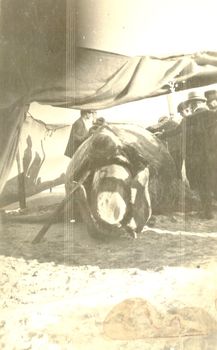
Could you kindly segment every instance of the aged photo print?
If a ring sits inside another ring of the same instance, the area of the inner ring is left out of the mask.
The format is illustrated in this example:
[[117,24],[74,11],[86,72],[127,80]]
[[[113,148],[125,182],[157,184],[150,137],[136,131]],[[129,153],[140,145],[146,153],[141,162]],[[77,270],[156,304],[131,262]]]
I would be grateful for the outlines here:
[[11,350],[120,350],[217,350],[217,82],[216,5],[214,0],[19,0],[0,0],[0,260],[0,349]]

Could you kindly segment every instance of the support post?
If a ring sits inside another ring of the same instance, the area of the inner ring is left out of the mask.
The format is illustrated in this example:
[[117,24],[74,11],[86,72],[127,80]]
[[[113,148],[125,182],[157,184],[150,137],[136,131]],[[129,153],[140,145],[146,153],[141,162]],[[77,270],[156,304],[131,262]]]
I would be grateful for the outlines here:
[[82,184],[83,186],[83,184],[90,174],[90,171],[87,171],[80,180],[79,182],[73,182],[72,190],[71,191],[62,201],[51,215],[47,222],[44,225],[35,237],[32,242],[34,244],[39,243],[53,223],[55,222],[56,218],[59,214],[64,208],[67,203],[71,200],[74,193]]
[[25,185],[25,181],[24,172],[21,171],[20,153],[18,148],[18,151],[16,157],[18,173],[18,195],[20,208],[21,210],[26,209],[26,200]]
[[169,112],[170,116],[174,116],[176,113],[175,109],[174,104],[173,94],[175,93],[175,81],[171,81],[167,84],[169,85],[170,93],[171,94],[167,94],[167,99]]

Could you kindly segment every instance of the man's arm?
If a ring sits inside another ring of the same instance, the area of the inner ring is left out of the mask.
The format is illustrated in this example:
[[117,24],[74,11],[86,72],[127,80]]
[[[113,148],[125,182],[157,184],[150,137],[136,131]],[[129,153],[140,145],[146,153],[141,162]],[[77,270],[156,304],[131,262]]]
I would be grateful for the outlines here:
[[182,131],[182,122],[179,124],[174,128],[169,130],[163,130],[160,132],[154,133],[154,135],[158,137],[160,139],[164,140],[170,137],[175,136],[181,133]]

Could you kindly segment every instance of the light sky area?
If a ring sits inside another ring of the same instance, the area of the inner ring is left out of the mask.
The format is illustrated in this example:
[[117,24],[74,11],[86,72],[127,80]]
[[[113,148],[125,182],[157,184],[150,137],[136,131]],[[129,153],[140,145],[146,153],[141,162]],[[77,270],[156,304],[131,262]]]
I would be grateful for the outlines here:
[[[76,22],[75,29],[77,45],[86,47],[129,55],[147,55],[166,56],[178,54],[193,53],[200,51],[211,50],[217,51],[215,36],[217,32],[217,22],[216,18],[217,2],[212,0],[102,0],[76,0]],[[108,121],[125,122],[132,121],[142,123],[146,126],[156,121],[159,117],[168,113],[168,102],[166,96],[151,98],[99,111],[98,115],[106,117]],[[67,123],[71,124],[79,117],[79,111],[45,106],[33,103],[30,108],[30,113],[35,117],[43,120],[48,123]],[[176,110],[177,104],[186,97],[186,92],[173,93],[174,109]],[[207,90],[203,87],[202,91]]]
[[[131,122],[144,125],[146,127],[158,121],[159,117],[165,115],[169,115],[168,98],[165,94],[164,96],[154,97],[117,106],[99,111],[98,111],[97,115],[105,118],[109,122]],[[80,115],[80,111],[78,110],[54,107],[46,105],[42,105],[35,102],[31,104],[29,111],[34,118],[42,120],[46,123],[55,124],[72,124]],[[179,103],[187,98],[187,94],[192,90],[187,91],[177,92],[172,94],[171,97],[175,112]],[[203,92],[210,89],[217,89],[217,83],[209,86],[195,89],[193,91]]]
[[76,27],[77,44],[81,46],[104,50],[129,55],[149,55],[164,56],[210,50],[216,51],[216,41],[215,36],[217,32],[217,25],[216,16],[217,4],[215,0],[127,0],[77,0]]
[[[162,115],[168,115],[168,105],[166,96],[162,96],[160,97],[137,101],[98,111],[97,114],[98,117],[103,117],[109,122],[132,122],[147,125],[158,119]],[[72,124],[80,115],[80,111],[72,109],[59,108],[43,105],[36,103],[32,103],[29,110],[30,113],[34,118],[43,120],[44,122],[54,124]]]

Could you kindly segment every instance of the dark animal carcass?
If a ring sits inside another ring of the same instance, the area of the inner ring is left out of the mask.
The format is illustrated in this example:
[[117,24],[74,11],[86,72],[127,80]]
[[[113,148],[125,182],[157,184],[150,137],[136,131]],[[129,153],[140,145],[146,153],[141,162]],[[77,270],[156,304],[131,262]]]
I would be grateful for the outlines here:
[[159,211],[162,207],[165,209],[173,206],[175,189],[173,183],[176,178],[175,165],[164,144],[149,132],[143,128],[139,126],[131,124],[119,124],[117,125],[106,125],[102,126],[80,146],[73,156],[66,173],[66,192],[70,193],[74,181],[78,182],[85,178],[84,182],[76,192],[74,196],[74,207],[78,206],[83,220],[86,222],[88,230],[91,234],[111,236],[116,236],[123,232],[129,231],[134,235],[140,232],[150,217],[152,211]]

